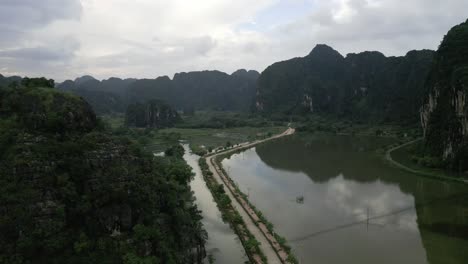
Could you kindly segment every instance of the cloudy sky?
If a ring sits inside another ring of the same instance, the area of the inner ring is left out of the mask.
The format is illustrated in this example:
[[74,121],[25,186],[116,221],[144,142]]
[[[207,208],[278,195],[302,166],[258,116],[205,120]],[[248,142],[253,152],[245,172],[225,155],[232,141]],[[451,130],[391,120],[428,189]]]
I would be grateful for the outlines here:
[[214,69],[230,73],[239,68],[253,69],[261,71],[274,62],[308,54],[317,43],[329,44],[343,54],[368,50],[378,50],[387,55],[403,55],[410,49],[436,49],[445,33],[453,26],[467,20],[468,0],[229,0],[0,0],[0,74],[8,75],[46,76],[61,81],[86,74],[90,74],[100,79],[112,76],[121,77],[141,77],[152,78],[163,75],[172,76],[175,72]]

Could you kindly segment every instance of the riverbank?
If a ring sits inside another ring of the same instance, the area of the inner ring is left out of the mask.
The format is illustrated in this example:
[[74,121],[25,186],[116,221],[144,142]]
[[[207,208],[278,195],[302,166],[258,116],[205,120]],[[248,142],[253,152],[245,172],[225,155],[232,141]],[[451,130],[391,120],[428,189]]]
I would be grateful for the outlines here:
[[418,139],[410,141],[395,147],[388,149],[385,154],[385,159],[392,165],[398,168],[414,174],[420,175],[420,176],[438,179],[442,180],[451,181],[468,184],[468,180],[464,179],[447,176],[440,172],[432,171],[434,172],[420,170],[409,167],[397,161],[392,157],[392,153],[393,153],[401,149],[421,141],[424,138],[418,138]]
[[187,163],[192,169],[194,176],[190,184],[192,190],[195,196],[195,203],[200,211],[203,218],[201,221],[208,234],[208,238],[205,245],[208,260],[203,263],[218,264],[235,264],[244,263],[249,260],[243,246],[239,241],[238,236],[227,222],[223,219],[221,211],[216,204],[215,199],[211,192],[208,188],[200,166],[200,157],[192,152],[187,144],[183,144],[185,152],[183,157]]
[[272,232],[272,228],[262,221],[263,217],[255,210],[247,200],[245,195],[243,194],[237,189],[232,181],[222,169],[217,161],[217,157],[234,152],[250,148],[262,143],[282,137],[294,134],[295,130],[289,127],[285,132],[263,140],[258,140],[251,143],[247,143],[241,144],[236,147],[231,148],[227,150],[220,151],[206,157],[209,169],[219,183],[227,189],[227,194],[230,198],[234,207],[239,213],[249,232],[254,235],[255,239],[260,243],[259,247],[265,255],[268,263],[297,263],[297,261],[291,253],[288,247],[285,247],[285,241],[278,241],[279,236]]

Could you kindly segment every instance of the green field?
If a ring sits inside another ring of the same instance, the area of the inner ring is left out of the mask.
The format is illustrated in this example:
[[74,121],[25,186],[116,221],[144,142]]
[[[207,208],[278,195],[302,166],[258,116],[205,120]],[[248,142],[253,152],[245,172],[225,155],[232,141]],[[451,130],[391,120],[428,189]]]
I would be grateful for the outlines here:
[[113,129],[116,129],[124,125],[125,120],[125,116],[122,114],[115,114],[113,115],[103,115],[99,117],[99,118],[107,124]]
[[183,121],[174,128],[156,129],[132,128],[128,129],[124,127],[124,115],[108,115],[100,117],[115,133],[128,136],[137,141],[148,150],[156,153],[164,151],[169,147],[182,141],[188,142],[194,152],[201,153],[204,149],[221,147],[264,138],[282,132],[288,128],[281,122],[274,123],[259,118],[252,118],[245,114],[240,114],[225,112],[198,112],[193,116],[184,116]]
[[340,119],[332,116],[310,115],[298,120],[294,120],[298,131],[311,132],[326,132],[341,135],[371,136],[390,137],[398,138],[404,140],[408,140],[417,138],[421,136],[422,132],[421,128],[417,126],[403,126],[395,124],[371,123],[365,123],[356,121]]
[[[201,128],[199,129],[172,128],[159,130],[157,134],[170,135],[168,134],[179,135],[179,139],[186,141],[190,144],[192,150],[196,151],[200,149],[212,147],[213,148],[226,146],[228,143],[233,145],[248,141],[252,141],[256,139],[262,139],[272,135],[280,133],[287,129],[285,126],[277,126],[273,127],[240,127],[220,129]],[[164,143],[164,141],[159,141],[160,143]],[[158,145],[158,142],[154,143]]]

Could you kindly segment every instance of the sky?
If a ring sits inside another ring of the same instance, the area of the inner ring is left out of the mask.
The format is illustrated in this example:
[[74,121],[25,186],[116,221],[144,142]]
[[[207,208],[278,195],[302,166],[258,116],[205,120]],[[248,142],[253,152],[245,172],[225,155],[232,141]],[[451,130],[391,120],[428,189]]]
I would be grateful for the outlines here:
[[129,78],[154,78],[165,75],[171,77],[178,72],[206,70],[218,70],[231,73],[238,69],[253,69],[260,72],[273,63],[295,57],[306,56],[316,44],[328,44],[344,55],[369,50],[377,50],[388,56],[401,56],[414,49],[437,49],[443,37],[452,26],[464,22],[468,17],[468,0],[207,0],[0,0],[0,74],[7,76],[15,75],[35,77],[44,76],[60,81],[89,74],[99,79],[112,77]]

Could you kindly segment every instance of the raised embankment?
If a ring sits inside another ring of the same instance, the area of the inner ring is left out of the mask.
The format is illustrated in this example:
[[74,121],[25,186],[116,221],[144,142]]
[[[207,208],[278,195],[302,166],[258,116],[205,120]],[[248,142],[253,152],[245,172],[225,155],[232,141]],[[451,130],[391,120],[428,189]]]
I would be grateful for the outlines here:
[[260,244],[259,246],[266,258],[268,263],[274,264],[289,263],[294,263],[294,257],[290,256],[290,252],[284,245],[279,243],[277,237],[271,229],[269,230],[266,224],[262,220],[243,194],[236,187],[233,182],[216,161],[217,156],[223,155],[250,148],[262,143],[279,138],[293,134],[296,131],[292,128],[288,128],[285,132],[263,140],[259,140],[249,143],[244,143],[230,149],[206,156],[206,160],[210,170],[218,183],[223,185],[226,190],[228,195],[232,202],[233,207],[236,209],[244,222],[248,230]]

